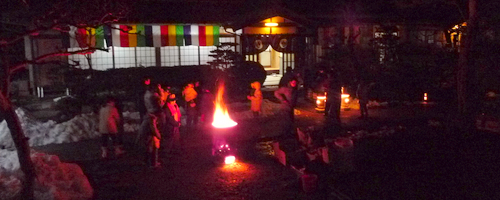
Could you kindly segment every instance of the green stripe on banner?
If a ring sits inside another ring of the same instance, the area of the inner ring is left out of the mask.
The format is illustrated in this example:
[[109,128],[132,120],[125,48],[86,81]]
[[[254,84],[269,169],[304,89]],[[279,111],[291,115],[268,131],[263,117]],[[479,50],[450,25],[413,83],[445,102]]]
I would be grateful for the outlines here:
[[219,33],[220,35],[219,31],[220,27],[218,26],[213,26],[213,40],[214,46],[220,45],[219,44]]
[[145,30],[144,25],[138,25],[136,26],[137,34],[137,47],[145,47],[146,45]]
[[99,26],[95,31],[95,38],[96,42],[95,45],[96,48],[101,48],[101,49],[105,48],[104,31],[104,30],[103,26]]
[[184,46],[184,41],[183,43],[184,35],[184,26],[180,25],[176,25],[176,45],[179,46]]

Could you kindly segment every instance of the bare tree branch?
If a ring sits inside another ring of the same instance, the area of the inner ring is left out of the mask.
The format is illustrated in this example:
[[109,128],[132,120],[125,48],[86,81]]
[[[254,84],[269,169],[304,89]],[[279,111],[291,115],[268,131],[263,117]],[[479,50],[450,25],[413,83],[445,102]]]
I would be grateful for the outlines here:
[[109,52],[108,51],[107,49],[95,48],[87,48],[89,49],[84,49],[76,51],[66,52],[59,52],[47,54],[38,57],[32,60],[27,60],[10,67],[9,72],[11,74],[19,70],[24,68],[26,65],[31,64],[42,64],[49,63],[52,61],[48,61],[40,62],[45,59],[53,57],[63,56],[76,55],[74,54],[84,55],[91,54],[97,50]]

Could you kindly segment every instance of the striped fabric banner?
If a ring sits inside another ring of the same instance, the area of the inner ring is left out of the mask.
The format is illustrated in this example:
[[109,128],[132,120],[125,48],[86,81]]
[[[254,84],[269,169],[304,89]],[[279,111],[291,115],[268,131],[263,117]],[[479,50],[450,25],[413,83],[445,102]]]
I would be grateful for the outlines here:
[[128,37],[129,47],[137,47],[138,36],[137,31],[137,26],[135,25],[130,25],[128,26],[129,30],[128,33]]
[[154,47],[161,47],[162,42],[161,35],[161,27],[159,26],[152,26],[153,40]]
[[130,27],[126,25],[119,25],[120,30],[121,29],[119,33],[119,38],[121,47],[129,47],[129,36],[128,32],[132,30],[128,28]]
[[[117,37],[120,37],[118,45],[114,45],[112,46],[129,47],[145,47],[143,46],[151,47],[174,46],[186,46],[190,45],[197,46],[214,46],[219,45],[220,26],[210,26],[188,25],[139,25],[128,25],[119,25],[120,28],[128,31],[128,33],[115,31],[112,32],[113,42],[118,41]],[[128,38],[124,36],[128,34]]]
[[110,27],[106,26],[102,26],[95,28],[82,28],[70,27],[70,31],[64,35],[63,43],[66,48],[78,47],[85,48],[90,47],[101,48],[103,49],[111,46],[122,47],[151,47],[174,46],[216,46],[220,44],[219,39],[219,34],[220,26],[179,25],[145,25],[141,24],[131,25],[119,25],[115,24]]
[[191,39],[191,44],[185,44],[187,45],[200,46],[199,39],[199,26],[195,25],[191,25],[190,28],[190,34],[192,34],[185,37],[190,37]]
[[207,46],[206,43],[206,27],[204,26],[199,26],[198,29],[198,34],[199,46]]
[[178,26],[180,25],[174,27],[176,27],[176,46],[184,46],[184,26]]
[[80,47],[80,46],[77,39],[77,35],[78,31],[77,32],[77,27],[71,26],[70,25],[68,33],[67,34],[63,34],[63,44],[65,48],[71,48]]
[[69,48],[106,48],[106,42],[109,46],[110,42],[109,40],[111,36],[109,27],[99,26],[101,27],[93,28],[89,27],[85,28],[78,28],[73,26],[69,26],[69,31],[65,34],[63,43],[64,47]]
[[121,47],[121,42],[120,37],[119,37],[121,32],[120,27],[120,25],[113,25],[113,28],[111,32],[112,32],[112,45],[116,47]]
[[168,38],[169,40],[168,33],[169,33],[168,30],[168,25],[162,25],[164,26],[160,26],[161,32],[161,36],[160,34],[161,40],[161,46],[168,46]]
[[176,46],[176,26],[174,25],[168,25],[168,46]]
[[104,35],[104,28],[105,27],[101,26],[96,29],[95,30],[95,46],[96,48],[100,48],[102,49],[106,47],[105,42]]

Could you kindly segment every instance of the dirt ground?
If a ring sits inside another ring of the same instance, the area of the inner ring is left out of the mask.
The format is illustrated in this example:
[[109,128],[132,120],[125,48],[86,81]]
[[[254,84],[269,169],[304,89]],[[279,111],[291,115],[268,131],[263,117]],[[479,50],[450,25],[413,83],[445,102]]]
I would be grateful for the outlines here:
[[[256,148],[257,143],[272,138],[279,130],[279,118],[269,118],[239,122],[236,134],[238,151],[236,164],[229,166],[215,164],[210,156],[210,128],[204,127],[182,131],[183,150],[180,154],[162,157],[163,167],[158,170],[149,169],[142,161],[142,156],[134,152],[130,145],[126,154],[117,158],[99,159],[99,139],[67,144],[48,145],[37,149],[58,155],[64,162],[74,162],[80,165],[89,179],[95,191],[95,199],[496,199],[500,197],[497,188],[500,182],[499,168],[500,136],[490,133],[479,132],[466,138],[439,125],[429,126],[430,120],[444,120],[444,113],[430,105],[413,105],[370,109],[371,119],[361,120],[357,110],[342,111],[342,118],[345,134],[363,129],[375,130],[383,126],[401,126],[405,128],[396,134],[381,137],[375,136],[356,139],[353,147],[332,149],[328,174],[324,176],[321,187],[315,193],[304,193],[299,177],[290,167],[285,167],[272,157],[260,153]],[[296,126],[321,126],[324,120],[323,114],[315,112],[311,104],[302,103],[298,110]],[[125,137],[129,144],[134,135],[130,134]]]

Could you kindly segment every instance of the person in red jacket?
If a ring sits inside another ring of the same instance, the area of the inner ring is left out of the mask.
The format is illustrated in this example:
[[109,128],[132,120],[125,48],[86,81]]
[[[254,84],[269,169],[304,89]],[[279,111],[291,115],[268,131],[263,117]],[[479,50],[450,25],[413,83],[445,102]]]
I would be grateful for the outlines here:
[[99,131],[102,136],[102,142],[101,151],[102,149],[101,157],[106,158],[108,154],[108,143],[111,139],[114,147],[114,151],[115,155],[119,155],[124,153],[121,146],[121,141],[118,134],[118,125],[120,120],[120,116],[116,107],[115,106],[116,101],[110,97],[106,100],[106,104],[100,109],[99,114]]

